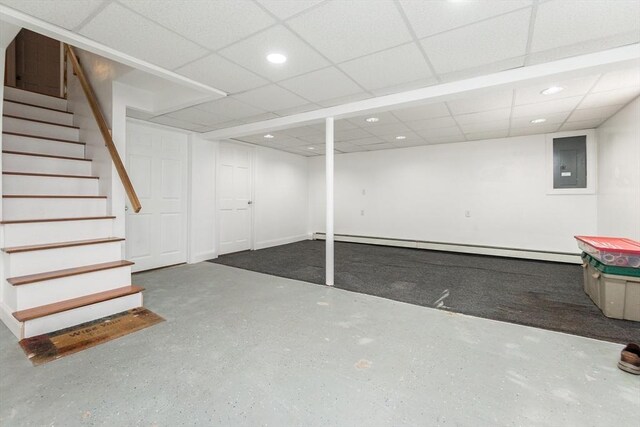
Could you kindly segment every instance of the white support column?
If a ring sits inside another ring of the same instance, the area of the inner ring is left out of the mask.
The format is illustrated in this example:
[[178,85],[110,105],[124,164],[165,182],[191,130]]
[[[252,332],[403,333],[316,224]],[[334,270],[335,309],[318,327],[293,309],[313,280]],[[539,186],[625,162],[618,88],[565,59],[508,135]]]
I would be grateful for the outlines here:
[[326,133],[325,137],[326,145],[325,149],[326,169],[325,173],[326,175],[326,253],[325,282],[327,286],[334,286],[334,120],[332,116],[326,119]]

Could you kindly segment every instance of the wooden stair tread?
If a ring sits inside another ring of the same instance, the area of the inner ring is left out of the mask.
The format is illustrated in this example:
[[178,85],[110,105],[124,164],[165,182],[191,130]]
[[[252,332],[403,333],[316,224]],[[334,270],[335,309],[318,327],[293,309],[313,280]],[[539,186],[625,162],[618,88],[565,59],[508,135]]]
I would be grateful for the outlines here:
[[14,132],[3,131],[2,133],[8,135],[31,138],[36,139],[42,139],[47,140],[64,143],[69,143],[73,144],[86,145],[86,143],[82,142],[68,140],[64,139],[49,137],[34,135],[30,134],[26,134]]
[[11,118],[16,119],[28,121],[38,123],[49,125],[62,127],[75,129],[79,129],[79,127],[71,125],[68,125],[52,122],[40,120],[28,118],[6,114],[3,114],[3,117]]
[[85,161],[91,161],[91,159],[80,158],[78,157],[60,156],[47,154],[37,153],[24,152],[8,150],[1,151],[5,154],[9,154],[29,156],[62,159],[68,160]]
[[3,195],[2,198],[42,198],[65,199],[106,199],[108,196],[100,196],[78,195]]
[[67,101],[67,97],[65,96],[60,96],[42,93],[22,88],[18,88],[18,87],[5,84],[4,87],[14,89],[12,90],[23,92],[36,94],[36,95],[44,97],[49,97],[57,99],[61,99]]
[[23,105],[27,106],[32,107],[48,110],[72,115],[74,113],[64,110],[57,109],[55,108],[47,107],[35,104],[27,103],[28,102],[18,101],[14,100],[4,99],[4,102],[6,102]]
[[141,287],[132,285],[106,291],[66,300],[61,301],[54,303],[14,312],[13,315],[18,321],[23,322],[78,308],[138,293],[145,289]]
[[125,260],[120,260],[118,261],[96,264],[53,271],[39,273],[28,275],[9,278],[7,280],[11,285],[15,286],[22,285],[49,280],[67,277],[115,268],[130,266],[134,264],[133,262]]
[[42,250],[55,249],[70,247],[82,246],[117,242],[125,240],[124,238],[116,237],[111,237],[109,238],[80,240],[74,241],[60,242],[45,244],[8,247],[1,249],[6,253],[18,253]]
[[115,219],[117,216],[97,216],[93,217],[79,217],[59,218],[37,219],[18,220],[14,220],[0,221],[0,224],[4,225],[33,223],[52,222],[75,221],[96,220],[111,219]]
[[96,176],[80,175],[52,174],[44,173],[20,172],[3,171],[2,174],[5,175],[31,176],[42,177],[66,178],[94,179],[100,179]]

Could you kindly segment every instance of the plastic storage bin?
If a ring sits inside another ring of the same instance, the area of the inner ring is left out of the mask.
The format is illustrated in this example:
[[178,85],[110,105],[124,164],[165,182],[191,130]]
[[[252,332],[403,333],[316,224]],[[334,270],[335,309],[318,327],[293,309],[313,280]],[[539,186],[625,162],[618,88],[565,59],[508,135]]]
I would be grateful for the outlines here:
[[575,236],[580,249],[604,264],[612,266],[636,268],[640,268],[640,243],[630,239],[622,238],[601,237],[587,236]]
[[[583,257],[584,290],[607,317],[636,321],[640,321],[640,269],[607,266],[585,253]],[[632,275],[617,274],[624,273]]]

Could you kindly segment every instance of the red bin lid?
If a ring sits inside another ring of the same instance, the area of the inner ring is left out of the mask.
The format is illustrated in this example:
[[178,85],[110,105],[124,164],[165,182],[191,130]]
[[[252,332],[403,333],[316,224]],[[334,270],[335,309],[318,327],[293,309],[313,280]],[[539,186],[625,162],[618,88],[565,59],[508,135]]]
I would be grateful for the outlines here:
[[575,236],[575,238],[593,247],[598,250],[611,252],[612,251],[623,253],[631,253],[640,255],[640,242],[625,238],[591,236]]

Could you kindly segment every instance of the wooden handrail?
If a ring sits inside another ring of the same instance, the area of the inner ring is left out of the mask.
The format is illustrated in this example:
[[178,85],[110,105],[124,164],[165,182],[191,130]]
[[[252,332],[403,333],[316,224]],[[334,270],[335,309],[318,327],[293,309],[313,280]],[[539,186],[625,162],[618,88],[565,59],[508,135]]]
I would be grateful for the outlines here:
[[86,97],[110,155],[132,206],[134,212],[138,213],[142,207],[131,181],[114,143],[107,123],[101,110],[94,92],[90,84],[85,75],[83,70],[73,49],[70,45],[65,44],[65,51],[72,65],[75,74],[79,80]]

